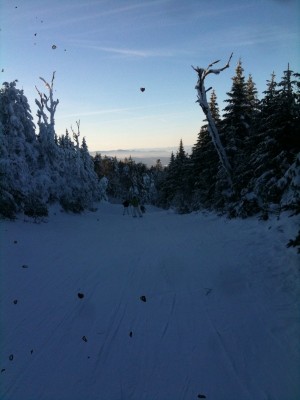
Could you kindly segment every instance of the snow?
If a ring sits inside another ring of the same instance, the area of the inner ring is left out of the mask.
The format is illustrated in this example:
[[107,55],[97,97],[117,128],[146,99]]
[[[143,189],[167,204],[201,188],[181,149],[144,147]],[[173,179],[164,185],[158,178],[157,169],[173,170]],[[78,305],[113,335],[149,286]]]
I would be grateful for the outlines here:
[[[51,208],[47,220],[38,224],[20,217],[15,221],[0,221],[1,243],[1,318],[0,399],[5,400],[121,400],[177,400],[197,399],[201,393],[208,399],[229,400],[296,400],[300,398],[299,375],[300,367],[299,256],[294,248],[285,248],[288,241],[296,236],[298,228],[295,220],[284,214],[264,222],[255,218],[229,220],[212,213],[180,215],[148,206],[143,219],[124,215],[122,205],[102,202],[96,211],[77,215],[62,213],[57,205]],[[80,300],[78,293],[85,294]]]

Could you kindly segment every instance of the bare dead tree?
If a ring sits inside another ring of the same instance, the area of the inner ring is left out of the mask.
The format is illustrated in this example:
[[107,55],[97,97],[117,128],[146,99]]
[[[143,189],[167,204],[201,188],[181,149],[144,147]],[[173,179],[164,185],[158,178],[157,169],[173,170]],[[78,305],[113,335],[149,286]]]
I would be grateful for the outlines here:
[[198,81],[195,87],[198,93],[198,99],[197,101],[201,107],[207,119],[208,123],[208,129],[217,152],[221,163],[223,167],[226,172],[230,186],[232,187],[232,169],[225,151],[220,139],[219,133],[209,107],[207,99],[206,94],[211,88],[205,89],[205,78],[210,74],[218,74],[227,68],[229,68],[229,66],[233,53],[232,53],[229,58],[228,62],[224,67],[217,69],[212,68],[215,64],[219,63],[220,59],[209,64],[207,68],[191,67],[196,71],[198,75]]
[[[53,101],[53,87],[55,76],[55,70],[52,76],[51,84],[48,83],[44,78],[40,77],[40,78],[44,83],[49,92],[48,96],[45,94],[40,92],[36,86],[36,89],[40,97],[40,101],[36,99],[35,102],[38,107],[37,115],[39,119],[38,122],[39,126],[42,122],[42,118],[44,123],[48,127],[50,127],[50,131],[54,138],[55,131],[54,128],[55,122],[54,117],[59,100]],[[48,121],[49,119],[45,111],[46,109],[50,115],[50,125]]]

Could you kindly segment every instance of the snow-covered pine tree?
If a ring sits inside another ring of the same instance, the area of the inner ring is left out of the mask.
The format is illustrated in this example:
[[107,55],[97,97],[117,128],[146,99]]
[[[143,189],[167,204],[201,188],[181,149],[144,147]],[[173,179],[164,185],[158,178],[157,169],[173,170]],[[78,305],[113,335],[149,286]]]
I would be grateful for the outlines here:
[[80,127],[80,121],[76,121],[77,129],[76,133],[71,126],[75,143],[71,139],[68,131],[58,139],[55,130],[55,113],[59,100],[53,100],[53,88],[55,73],[54,71],[50,85],[44,78],[39,78],[44,82],[49,94],[43,94],[37,89],[40,99],[35,101],[38,107],[37,115],[38,119],[39,133],[38,137],[40,146],[39,163],[41,173],[39,177],[40,186],[48,197],[46,201],[55,201],[59,200],[65,210],[76,212],[81,212],[86,208],[91,206],[92,202],[100,199],[100,190],[97,176],[94,170],[94,163],[89,153],[85,138],[83,138],[81,146],[79,145]]
[[60,203],[66,211],[81,212],[84,208],[78,206],[76,201],[74,199],[74,191],[76,192],[80,191],[80,169],[78,159],[80,155],[78,150],[71,138],[68,130],[58,138],[58,163],[57,168],[60,178],[56,186],[58,197]]
[[81,179],[83,190],[85,194],[85,198],[84,203],[85,201],[86,206],[91,205],[93,201],[100,200],[100,191],[98,178],[96,173],[94,169],[94,163],[92,158],[88,150],[88,147],[86,142],[85,137],[83,137],[80,150],[81,166]]
[[277,183],[277,185],[282,192],[280,204],[280,208],[284,210],[288,209],[290,210],[294,210],[296,214],[300,214],[300,152],[299,152],[294,162],[288,169],[284,175]]
[[35,132],[35,127],[28,102],[22,90],[16,89],[16,81],[9,83],[5,82],[0,91],[0,124],[1,128],[0,141],[1,205],[1,214],[7,216],[13,216],[15,212],[22,211],[33,213],[47,214],[45,207],[41,204],[40,197],[37,191],[34,175],[37,167],[37,144]]
[[50,85],[41,77],[49,93],[44,95],[37,89],[40,100],[36,100],[39,132],[36,136],[35,127],[28,102],[22,91],[16,88],[16,81],[9,83],[5,82],[0,91],[0,174],[1,178],[0,187],[0,214],[12,218],[16,212],[22,211],[26,214],[34,217],[48,214],[47,203],[59,200],[63,198],[70,202],[74,197],[80,201],[80,210],[90,206],[93,201],[101,199],[98,178],[94,170],[94,164],[84,139],[80,148],[79,141],[79,122],[78,126],[78,132],[73,132],[75,144],[71,140],[68,131],[59,138],[55,131],[55,112],[59,101],[53,99],[53,87],[55,72]]
[[[94,201],[100,200],[100,189],[99,180],[94,168],[94,162],[89,152],[85,138],[83,137],[81,146],[79,146],[80,126],[79,120],[77,123],[77,133],[72,128],[75,143],[70,139],[68,131],[66,131],[66,135],[60,138],[61,147],[64,153],[64,157],[62,158],[63,168],[61,169],[65,182],[64,188],[61,188],[59,200],[64,209],[64,210],[79,213],[87,208],[91,208]],[[105,197],[105,193],[103,193],[103,198]]]

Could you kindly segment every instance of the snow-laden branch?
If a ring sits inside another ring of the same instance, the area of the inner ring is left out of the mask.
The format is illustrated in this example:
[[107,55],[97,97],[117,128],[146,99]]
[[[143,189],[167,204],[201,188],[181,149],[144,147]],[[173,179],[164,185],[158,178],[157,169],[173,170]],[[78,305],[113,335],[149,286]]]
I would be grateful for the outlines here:
[[225,149],[222,144],[220,139],[219,134],[210,110],[207,99],[206,94],[211,88],[205,89],[204,81],[207,76],[212,73],[214,74],[218,74],[227,68],[229,68],[230,63],[233,53],[232,53],[229,58],[228,62],[224,67],[217,69],[210,68],[221,60],[217,60],[209,64],[207,68],[191,67],[196,71],[198,75],[198,81],[195,87],[198,93],[198,99],[197,101],[201,107],[207,119],[208,123],[208,129],[217,152],[221,163],[227,174],[229,183],[232,188],[232,180],[231,176],[232,172],[231,166],[227,157]]
[[233,54],[232,52],[227,63],[224,67],[217,69],[211,69],[212,66],[220,62],[220,60],[217,60],[208,65],[209,66],[205,69],[197,67],[196,68],[192,66],[192,67],[198,74],[199,78],[203,81],[207,75],[211,73],[218,74],[224,70],[228,68],[229,68],[231,59],[232,59]]
[[36,99],[35,98],[35,102],[38,107],[37,115],[38,117],[38,125],[42,124],[41,123],[41,119],[43,119],[44,124],[48,125],[48,118],[44,111],[44,104],[43,95],[38,89],[36,85],[35,87],[39,95],[40,99],[40,101]]

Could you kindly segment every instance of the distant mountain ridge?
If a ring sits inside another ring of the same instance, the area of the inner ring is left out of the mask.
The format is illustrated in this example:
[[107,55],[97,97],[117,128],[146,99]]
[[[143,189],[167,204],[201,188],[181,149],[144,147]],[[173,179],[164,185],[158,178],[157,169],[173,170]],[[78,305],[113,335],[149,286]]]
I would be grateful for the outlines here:
[[[108,150],[91,151],[90,153],[93,157],[97,154],[102,154],[100,156],[115,157],[119,160],[123,160],[130,157],[137,163],[143,163],[150,167],[156,164],[157,160],[160,158],[162,165],[168,165],[172,151],[175,155],[178,150],[178,146],[176,147],[149,148],[126,149]],[[190,153],[192,146],[185,146],[185,152]]]

